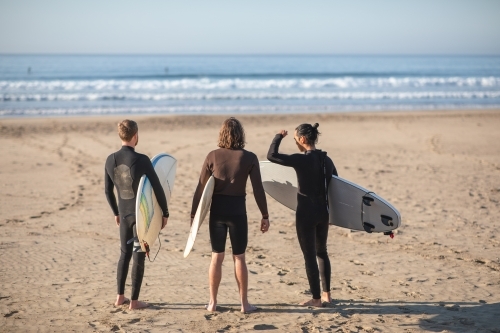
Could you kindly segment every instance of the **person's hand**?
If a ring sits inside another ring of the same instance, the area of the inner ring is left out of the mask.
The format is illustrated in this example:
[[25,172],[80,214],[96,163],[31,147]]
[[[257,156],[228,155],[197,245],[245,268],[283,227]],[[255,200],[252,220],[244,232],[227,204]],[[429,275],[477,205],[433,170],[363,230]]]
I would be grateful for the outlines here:
[[261,225],[260,229],[262,232],[263,233],[267,232],[269,230],[270,224],[269,219],[262,219],[261,221]]
[[283,137],[283,138],[287,136],[288,135],[288,131],[284,130],[282,130],[277,134],[281,134]]
[[115,216],[115,222],[118,227],[120,226],[120,216],[118,215],[119,216]]
[[163,228],[167,225],[168,219],[167,217],[163,217],[162,225],[161,229],[165,229]]

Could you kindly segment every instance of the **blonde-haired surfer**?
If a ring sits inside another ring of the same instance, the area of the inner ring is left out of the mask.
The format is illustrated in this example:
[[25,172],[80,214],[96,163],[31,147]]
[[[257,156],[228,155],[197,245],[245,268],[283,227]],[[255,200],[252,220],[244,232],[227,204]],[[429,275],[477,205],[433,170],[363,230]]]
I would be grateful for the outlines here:
[[[122,305],[128,301],[124,296],[125,283],[131,258],[133,258],[132,274],[132,293],[129,308],[134,309],[146,308],[148,304],[138,300],[144,272],[145,252],[134,252],[133,239],[137,237],[135,225],[136,219],[135,209],[136,205],[136,198],[139,182],[142,176],[146,175],[150,181],[163,214],[162,230],[167,223],[169,215],[165,194],[157,175],[149,158],[145,155],[134,152],[139,139],[137,123],[131,120],[124,120],[118,124],[118,134],[122,142],[122,149],[108,156],[105,166],[105,193],[109,204],[115,216],[115,223],[120,229],[121,253],[117,269],[117,293],[116,306]],[[118,196],[118,204],[113,190],[116,185]]]

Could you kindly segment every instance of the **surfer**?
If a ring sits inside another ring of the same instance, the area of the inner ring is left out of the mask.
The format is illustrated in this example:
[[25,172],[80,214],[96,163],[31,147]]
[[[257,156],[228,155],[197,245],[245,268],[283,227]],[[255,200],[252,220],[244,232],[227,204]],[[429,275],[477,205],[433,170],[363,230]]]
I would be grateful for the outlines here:
[[[132,292],[129,309],[139,309],[147,307],[147,303],[138,300],[144,272],[145,252],[133,252],[134,240],[137,236],[135,225],[136,220],[135,216],[136,198],[139,183],[142,176],[146,175],[150,181],[163,214],[162,229],[166,226],[169,215],[165,194],[150,159],[145,155],[134,152],[139,140],[137,123],[131,120],[124,120],[118,124],[118,133],[122,143],[122,149],[108,156],[105,166],[105,193],[109,204],[115,216],[115,223],[120,229],[121,254],[118,262],[117,273],[117,287],[118,291],[115,305],[119,306],[129,301],[124,296],[125,284],[131,258],[133,258],[132,273]],[[118,206],[113,189],[116,185],[118,196]]]
[[209,230],[212,249],[212,256],[209,273],[210,301],[206,307],[207,311],[216,311],[218,290],[222,275],[222,265],[225,253],[225,245],[228,231],[231,243],[234,265],[235,276],[239,290],[241,305],[241,312],[246,313],[257,311],[256,307],[250,304],[247,297],[248,283],[248,272],[245,260],[245,254],[248,238],[248,228],[245,198],[246,194],[245,189],[247,180],[249,176],[252,184],[255,199],[262,215],[260,230],[264,233],[268,231],[270,225],[266,198],[261,179],[259,163],[255,154],[244,149],[245,143],[245,134],[241,123],[236,119],[232,117],[223,122],[219,134],[218,143],[219,149],[209,152],[203,164],[198,185],[194,194],[191,213],[191,225],[199,204],[204,187],[211,175],[215,177],[215,186],[210,209]]
[[[286,155],[278,152],[281,141],[289,133],[285,130],[281,130],[274,138],[269,149],[267,157],[269,161],[285,166],[293,167],[297,173],[298,187],[296,217],[296,230],[300,246],[303,253],[308,280],[313,299],[299,303],[304,306],[322,307],[322,302],[331,302],[330,288],[331,268],[327,250],[327,241],[329,225],[329,219],[327,189],[333,174],[337,176],[337,171],[333,162],[326,154],[327,153],[315,148],[319,134],[318,129],[319,123],[313,124],[301,124],[295,129],[294,139],[301,154]],[[321,281],[322,293],[320,287],[320,275]]]

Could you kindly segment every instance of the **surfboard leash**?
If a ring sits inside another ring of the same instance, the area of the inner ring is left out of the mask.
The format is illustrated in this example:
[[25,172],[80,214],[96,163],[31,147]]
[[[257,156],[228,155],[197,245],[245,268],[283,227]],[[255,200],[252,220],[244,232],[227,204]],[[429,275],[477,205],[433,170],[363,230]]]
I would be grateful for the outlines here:
[[150,258],[149,253],[150,251],[149,246],[145,241],[146,251],[147,249],[146,254],[148,258],[149,262],[154,262],[157,256],[161,249],[161,241],[159,235],[161,234],[158,234],[158,240],[159,246],[158,250],[153,259],[152,261]]

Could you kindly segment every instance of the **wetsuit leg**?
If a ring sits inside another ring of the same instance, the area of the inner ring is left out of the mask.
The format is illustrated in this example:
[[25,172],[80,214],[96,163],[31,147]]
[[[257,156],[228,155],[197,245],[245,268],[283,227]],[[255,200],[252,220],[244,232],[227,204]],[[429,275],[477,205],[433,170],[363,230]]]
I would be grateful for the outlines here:
[[[132,291],[131,300],[138,300],[141,287],[144,274],[145,259],[146,253],[142,252],[134,252],[132,256],[133,257],[132,274]],[[134,238],[137,237],[135,222],[132,226],[133,234]]]
[[210,214],[209,223],[209,229],[210,237],[212,248],[212,252],[217,253],[225,253],[225,246],[227,235],[228,227],[224,220],[225,220],[223,216],[218,215],[214,214]]
[[327,244],[328,232],[329,226],[328,215],[322,217],[320,223],[316,227],[316,254],[319,266],[319,270],[321,279],[322,288],[323,292],[330,292],[331,268],[330,261],[328,255],[327,248]]
[[314,299],[320,299],[321,295],[318,262],[316,260],[316,225],[317,221],[315,221],[314,207],[305,207],[299,203],[296,213],[296,229],[299,242],[305,261],[305,267],[311,291]]
[[124,294],[126,279],[128,274],[129,264],[132,257],[133,249],[133,243],[127,244],[128,240],[134,237],[133,230],[130,226],[130,221],[122,218],[120,224],[120,232],[121,254],[118,262],[117,273],[117,293],[120,295]]
[[248,227],[247,214],[243,215],[239,215],[227,216],[227,223],[229,230],[229,234],[231,242],[233,255],[239,255],[245,253],[248,241]]

